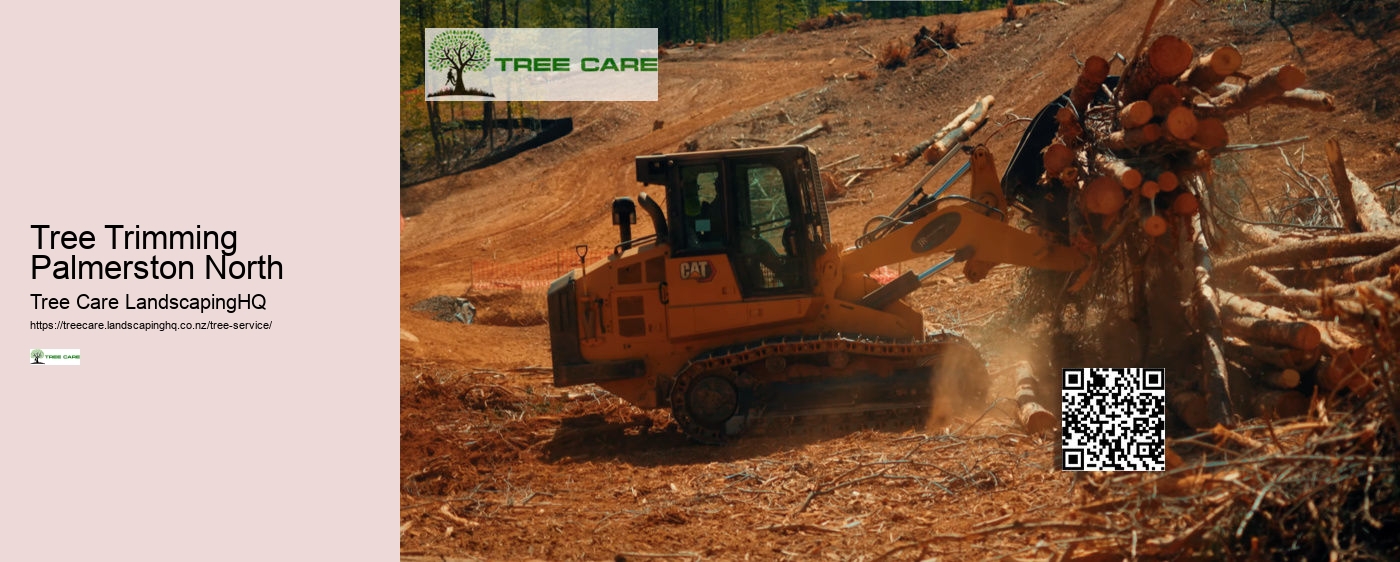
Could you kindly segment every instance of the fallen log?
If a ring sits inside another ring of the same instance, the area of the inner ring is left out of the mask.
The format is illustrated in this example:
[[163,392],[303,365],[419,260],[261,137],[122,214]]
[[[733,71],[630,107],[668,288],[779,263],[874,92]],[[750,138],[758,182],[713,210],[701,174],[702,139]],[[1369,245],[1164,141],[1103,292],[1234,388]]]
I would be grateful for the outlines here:
[[830,126],[827,120],[822,120],[821,123],[806,130],[782,143],[782,145],[791,145],[799,143],[809,139],[824,131],[830,131]]
[[1313,240],[1318,237],[1310,232],[1301,232],[1297,231],[1281,232],[1264,226],[1246,223],[1234,222],[1231,226],[1253,246],[1272,246],[1287,243]]
[[1123,189],[1135,190],[1142,184],[1143,176],[1139,170],[1130,166],[1121,160],[1105,153],[1097,153],[1094,160],[1103,174],[1113,176],[1121,185]]
[[1270,386],[1281,389],[1292,389],[1298,387],[1301,383],[1301,374],[1298,370],[1292,369],[1284,369],[1279,371],[1273,371],[1265,373],[1258,378],[1261,382]]
[[1227,88],[1226,92],[1212,99],[1210,108],[1205,109],[1206,116],[1227,119],[1241,115],[1282,95],[1287,91],[1300,87],[1306,80],[1306,73],[1292,65],[1282,65],[1249,80],[1244,86],[1237,88]]
[[1297,88],[1286,92],[1271,101],[1271,104],[1305,109],[1322,112],[1331,112],[1335,110],[1335,103],[1333,97],[1329,94],[1319,91]]
[[1153,40],[1147,49],[1145,55],[1136,59],[1124,73],[1123,83],[1119,90],[1119,98],[1128,101],[1144,99],[1157,85],[1175,80],[1190,67],[1194,54],[1192,47],[1180,38],[1170,35],[1162,35]]
[[1350,269],[1365,260],[1365,257],[1350,257],[1327,260],[1321,264],[1307,264],[1297,268],[1271,268],[1270,272],[1282,282],[1289,286],[1302,287],[1320,287],[1327,284],[1338,284],[1349,283]]
[[[1321,112],[1332,112],[1336,110],[1334,98],[1325,92],[1300,88],[1294,88],[1258,102],[1258,106],[1267,105],[1275,105]],[[1213,101],[1197,104],[1193,107],[1202,118],[1231,118],[1246,112],[1254,107],[1228,109],[1217,106],[1214,102],[1230,96],[1240,96],[1241,86],[1223,83],[1212,89]]]
[[1161,172],[1155,180],[1158,184],[1160,192],[1173,192],[1179,185],[1179,179],[1176,173],[1169,170]]
[[1154,116],[1154,111],[1153,104],[1146,100],[1139,100],[1128,104],[1119,111],[1119,122],[1122,129],[1130,129],[1140,127],[1151,121]]
[[1083,136],[1083,128],[1079,120],[1080,113],[1076,113],[1072,107],[1067,105],[1057,110],[1055,117],[1058,126],[1057,133],[1057,140],[1073,149],[1080,147]]
[[1159,140],[1162,135],[1162,128],[1153,122],[1139,128],[1115,131],[1106,136],[1102,141],[1102,146],[1114,152],[1119,152],[1136,149]]
[[1209,421],[1216,425],[1233,423],[1234,413],[1230,386],[1228,380],[1228,369],[1224,358],[1220,295],[1213,289],[1211,281],[1213,271],[1209,248],[1201,219],[1198,214],[1189,221],[1189,235],[1185,238],[1189,242],[1195,264],[1192,289],[1189,295],[1195,310],[1192,324],[1204,337],[1201,352],[1202,378],[1201,389],[1205,395]]
[[917,158],[928,148],[958,127],[978,110],[981,100],[979,99],[937,131],[934,135],[905,151],[893,155],[892,160],[899,165],[905,165]]
[[1183,191],[1173,198],[1170,206],[1171,212],[1178,216],[1192,216],[1198,213],[1199,209],[1199,201],[1192,193]]
[[1237,336],[1248,341],[1285,346],[1306,351],[1316,349],[1321,343],[1321,331],[1314,325],[1304,322],[1287,322],[1254,318],[1232,314],[1225,314],[1222,319],[1226,334]]
[[1222,289],[1217,291],[1220,298],[1222,312],[1229,315],[1271,320],[1282,322],[1295,322],[1301,320],[1295,313],[1251,300]]
[[1298,391],[1286,390],[1262,390],[1254,395],[1251,401],[1254,416],[1262,418],[1280,419],[1303,416],[1307,414],[1310,402],[1307,396]]
[[1207,428],[1211,426],[1207,410],[1206,400],[1200,393],[1193,391],[1179,391],[1170,394],[1169,401],[1173,411],[1186,426],[1199,430]]
[[1123,186],[1114,178],[1110,176],[1101,176],[1092,180],[1084,187],[1081,199],[1084,203],[1087,210],[1092,213],[1102,215],[1108,215],[1116,213],[1123,206],[1125,199]]
[[1058,426],[1055,416],[1047,410],[1038,402],[1035,389],[1038,385],[1036,380],[1028,363],[1022,361],[1017,364],[1016,369],[1018,387],[1017,400],[1019,407],[1018,412],[1019,420],[1030,435],[1037,435],[1052,430]]
[[1247,370],[1256,371],[1294,370],[1299,372],[1308,371],[1317,365],[1323,355],[1320,347],[1310,350],[1302,350],[1251,343],[1234,337],[1226,337],[1224,341],[1225,354],[1234,362]]
[[1042,155],[1044,168],[1049,176],[1057,176],[1066,168],[1074,164],[1075,158],[1074,152],[1062,142],[1057,139],[1045,149]]
[[1193,138],[1197,133],[1199,121],[1196,116],[1190,109],[1183,106],[1178,106],[1170,111],[1163,121],[1163,130],[1173,138],[1180,140],[1188,140]]
[[1085,61],[1075,85],[1071,90],[1069,97],[1070,105],[1073,109],[1074,115],[1082,116],[1089,103],[1097,93],[1108,76],[1109,66],[1107,59],[1097,56],[1091,56]]
[[1334,355],[1351,352],[1364,346],[1353,337],[1342,331],[1341,327],[1332,322],[1300,319],[1295,313],[1239,296],[1224,290],[1218,290],[1222,313],[1227,316],[1254,318],[1284,322],[1305,322],[1314,326],[1319,331],[1321,349],[1328,354]]
[[1373,351],[1368,347],[1363,347],[1344,353],[1324,357],[1318,366],[1318,385],[1329,391],[1336,392],[1345,389],[1358,396],[1364,396],[1374,391],[1376,387],[1371,378],[1360,366],[1370,359]]
[[1242,63],[1242,57],[1238,50],[1230,46],[1222,46],[1207,55],[1198,58],[1179,78],[1179,82],[1186,86],[1198,89],[1203,92],[1208,91],[1224,81],[1228,77],[1236,72]]
[[1364,285],[1379,286],[1382,280],[1377,280],[1329,286],[1319,291],[1289,287],[1272,274],[1256,266],[1249,266],[1244,271],[1244,277],[1255,286],[1257,292],[1253,297],[1260,302],[1276,306],[1287,306],[1297,309],[1316,310],[1322,305],[1324,297],[1333,301],[1332,305],[1351,315],[1360,315],[1363,311],[1359,304],[1349,301],[1336,300],[1355,296],[1357,287]]
[[957,145],[967,141],[986,121],[989,110],[994,103],[994,97],[989,95],[984,97],[974,104],[973,110],[964,121],[923,151],[922,156],[926,162],[933,163],[939,160]]
[[1173,109],[1182,106],[1183,101],[1183,97],[1179,90],[1174,86],[1170,84],[1160,84],[1153,89],[1149,94],[1147,99],[1153,110],[1154,117],[1160,118],[1164,117]]
[[1304,262],[1342,257],[1374,255],[1391,250],[1400,245],[1400,231],[1345,234],[1283,244],[1250,252],[1223,260],[1216,264],[1216,269],[1223,272],[1240,271],[1250,265],[1265,267],[1271,266],[1294,265]]
[[1376,277],[1388,273],[1391,268],[1400,264],[1400,245],[1383,253],[1365,260],[1350,267],[1345,274],[1345,278],[1358,280]]
[[1326,152],[1332,183],[1338,199],[1345,226],[1354,232],[1365,231],[1372,232],[1395,228],[1386,210],[1366,183],[1347,171],[1338,139],[1332,138],[1326,142]]
[[1152,237],[1157,237],[1166,233],[1170,224],[1164,218],[1158,215],[1154,215],[1143,218],[1141,226],[1145,234]]

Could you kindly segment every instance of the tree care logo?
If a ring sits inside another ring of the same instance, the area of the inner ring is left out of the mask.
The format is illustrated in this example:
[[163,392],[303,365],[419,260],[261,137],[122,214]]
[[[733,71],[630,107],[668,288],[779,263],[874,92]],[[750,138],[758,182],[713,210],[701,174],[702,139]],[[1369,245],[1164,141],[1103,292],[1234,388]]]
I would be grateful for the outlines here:
[[443,96],[471,96],[496,97],[491,92],[475,87],[467,87],[466,72],[479,73],[486,69],[491,57],[491,46],[477,31],[469,29],[446,29],[432,38],[427,50],[427,64],[429,69],[436,72],[445,72],[447,87],[436,91],[429,91],[427,95],[428,99]]
[[47,366],[62,365],[79,365],[81,356],[79,349],[45,349],[31,348],[28,355],[30,365],[43,365]]
[[425,30],[424,88],[426,101],[656,101],[660,57],[655,29],[598,29],[431,28]]

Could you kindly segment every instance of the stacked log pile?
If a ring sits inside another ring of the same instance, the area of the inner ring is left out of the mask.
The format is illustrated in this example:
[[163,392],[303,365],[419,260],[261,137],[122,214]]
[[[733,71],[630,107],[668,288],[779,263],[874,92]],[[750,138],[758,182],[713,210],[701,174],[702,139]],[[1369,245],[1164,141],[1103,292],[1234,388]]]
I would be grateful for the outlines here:
[[[1122,274],[1144,326],[1141,341],[1159,342],[1168,337],[1168,323],[1148,313],[1153,301],[1190,303],[1180,314],[1193,348],[1202,350],[1190,363],[1190,372],[1174,376],[1169,389],[1171,408],[1187,427],[1204,428],[1252,417],[1285,417],[1306,414],[1314,391],[1323,396],[1373,393],[1375,311],[1377,303],[1394,303],[1400,287],[1400,232],[1367,184],[1346,171],[1336,140],[1328,144],[1330,175],[1343,212],[1345,234],[1285,233],[1215,213],[1212,159],[1221,152],[1248,148],[1230,144],[1225,123],[1270,105],[1329,112],[1335,107],[1331,95],[1303,88],[1307,78],[1301,68],[1288,64],[1245,75],[1240,51],[1225,45],[1202,54],[1180,38],[1164,34],[1141,45],[1114,83],[1107,59],[1094,56],[1085,61],[1064,105],[1055,116],[1059,126],[1055,141],[1041,153],[1045,170],[1041,183],[1063,186],[1071,200],[1070,242],[1095,257],[1100,267],[1113,258],[1130,262],[1114,269]],[[1268,245],[1264,249],[1223,257],[1242,238]],[[1144,360],[1165,359],[1160,354],[1145,353]]]

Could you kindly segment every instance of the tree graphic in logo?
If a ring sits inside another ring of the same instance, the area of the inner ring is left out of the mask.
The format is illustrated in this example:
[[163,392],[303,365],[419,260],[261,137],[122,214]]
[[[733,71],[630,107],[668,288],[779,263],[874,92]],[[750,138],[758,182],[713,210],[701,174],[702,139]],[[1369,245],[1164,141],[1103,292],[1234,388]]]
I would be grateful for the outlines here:
[[40,365],[45,364],[38,360],[43,357],[44,353],[41,349],[33,349],[30,354],[34,361],[30,364],[36,364]]
[[433,71],[447,71],[448,88],[432,93],[428,97],[451,95],[471,95],[494,97],[492,93],[476,88],[465,87],[464,71],[479,72],[485,70],[491,58],[491,47],[478,32],[467,29],[449,29],[435,36],[427,49],[428,65]]

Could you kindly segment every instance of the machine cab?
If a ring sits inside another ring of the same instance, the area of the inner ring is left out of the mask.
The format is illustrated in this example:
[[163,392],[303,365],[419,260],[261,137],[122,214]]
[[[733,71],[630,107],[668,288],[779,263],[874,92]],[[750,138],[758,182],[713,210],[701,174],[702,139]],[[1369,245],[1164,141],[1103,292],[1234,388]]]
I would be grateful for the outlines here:
[[665,184],[669,233],[674,259],[725,255],[744,298],[811,293],[813,261],[828,247],[828,230],[823,195],[814,159],[805,146],[776,147],[646,156],[637,157],[637,179],[644,184]]

